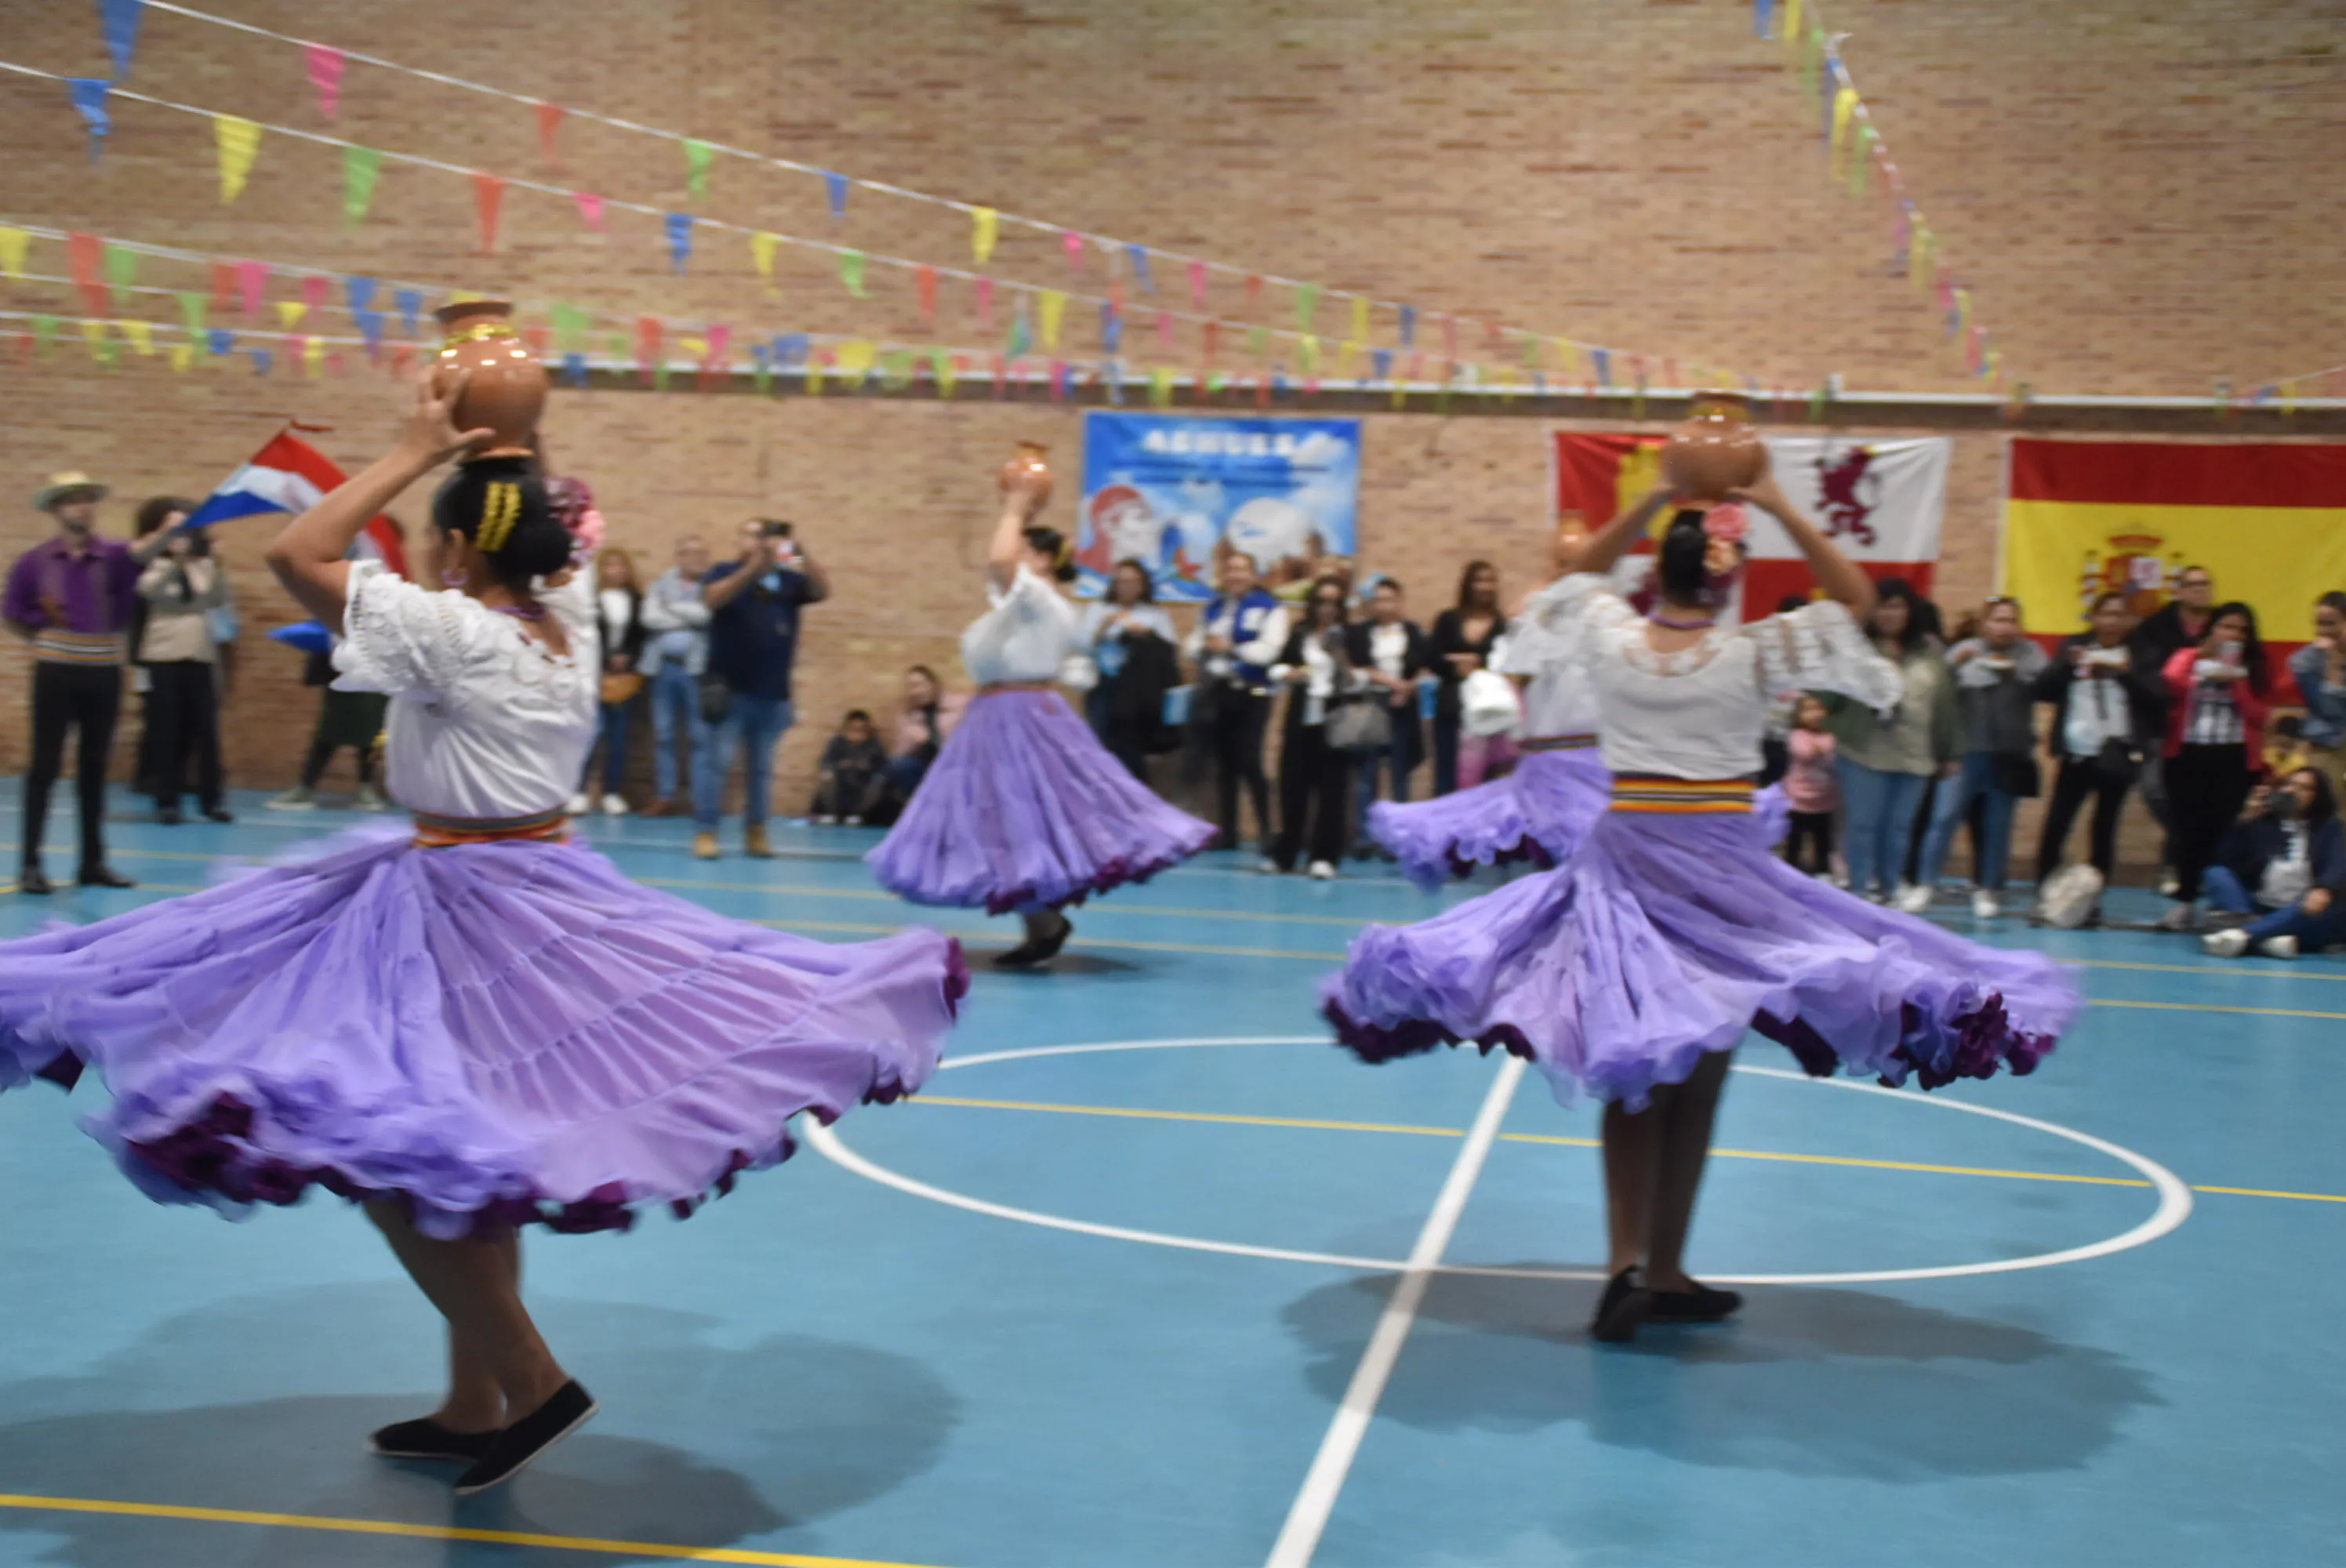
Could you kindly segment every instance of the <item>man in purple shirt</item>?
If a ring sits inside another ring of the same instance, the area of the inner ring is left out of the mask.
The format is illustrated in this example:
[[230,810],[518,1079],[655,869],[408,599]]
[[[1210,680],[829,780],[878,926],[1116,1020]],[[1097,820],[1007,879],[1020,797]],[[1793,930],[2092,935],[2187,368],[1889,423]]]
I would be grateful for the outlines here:
[[[41,850],[50,791],[61,772],[67,730],[78,728],[77,780],[81,839],[77,881],[84,886],[125,888],[135,885],[106,864],[102,830],[111,742],[120,701],[128,636],[141,558],[123,545],[94,535],[97,509],[107,490],[78,473],[59,473],[34,497],[34,505],[56,518],[57,536],[20,555],[9,574],[0,613],[9,629],[32,644],[36,662],[32,685],[32,761],[24,796],[23,862],[18,886],[25,894],[47,895],[55,889],[42,870]],[[143,555],[151,555],[165,540],[158,531]]]

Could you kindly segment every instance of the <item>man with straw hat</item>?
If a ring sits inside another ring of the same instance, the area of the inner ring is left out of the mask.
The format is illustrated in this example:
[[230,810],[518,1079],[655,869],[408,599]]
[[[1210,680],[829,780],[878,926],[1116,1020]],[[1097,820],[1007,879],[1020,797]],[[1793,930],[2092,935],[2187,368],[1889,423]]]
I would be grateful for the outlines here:
[[77,471],[57,473],[33,496],[34,506],[56,518],[57,535],[16,559],[0,600],[0,621],[32,644],[36,661],[32,687],[32,759],[24,798],[22,892],[46,896],[55,890],[41,868],[41,850],[50,791],[61,772],[67,730],[78,728],[77,777],[81,840],[77,881],[83,886],[125,888],[134,885],[106,864],[103,832],[107,766],[121,693],[136,584],[142,561],[160,549],[167,536],[159,531],[140,552],[95,535],[96,510],[108,490]]

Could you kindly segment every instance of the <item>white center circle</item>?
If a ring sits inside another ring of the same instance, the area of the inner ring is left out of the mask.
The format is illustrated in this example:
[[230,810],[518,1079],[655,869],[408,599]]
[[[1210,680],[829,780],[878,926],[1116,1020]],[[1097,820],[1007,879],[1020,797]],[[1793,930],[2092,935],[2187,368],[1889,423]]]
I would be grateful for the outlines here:
[[[2147,1181],[2157,1196],[2154,1213],[2129,1230],[2084,1246],[2007,1259],[1904,1269],[1711,1277],[1722,1284],[1757,1286],[1851,1284],[1922,1280],[2010,1272],[2085,1261],[2147,1245],[2179,1228],[2193,1210],[2189,1187],[2166,1167],[2132,1150],[2060,1125],[1968,1103],[1929,1096],[1844,1079],[1812,1079],[1798,1071],[1737,1065],[1736,1072],[1823,1088],[1889,1096],[1903,1102],[1990,1118],[2074,1142],[2125,1165]],[[1409,1268],[1405,1260],[1270,1247],[1095,1223],[983,1200],[911,1178],[875,1164],[847,1146],[833,1129],[809,1120],[803,1129],[808,1143],[825,1157],[855,1175],[915,1196],[977,1214],[1079,1234],[1195,1251],[1396,1273]],[[1322,1036],[1268,1036],[1133,1041],[1015,1049],[947,1060],[939,1071],[1047,1057],[1170,1049],[1326,1044]],[[1602,1280],[1601,1271],[1440,1264],[1434,1272],[1455,1275],[1562,1280]]]

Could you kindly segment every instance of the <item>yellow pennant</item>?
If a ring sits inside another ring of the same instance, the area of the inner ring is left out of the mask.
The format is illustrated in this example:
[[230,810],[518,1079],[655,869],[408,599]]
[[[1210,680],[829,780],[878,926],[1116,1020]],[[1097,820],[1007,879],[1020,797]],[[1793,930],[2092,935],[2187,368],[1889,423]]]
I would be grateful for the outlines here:
[[186,343],[178,343],[169,346],[168,358],[171,368],[175,372],[183,373],[190,370],[194,358],[194,351],[192,345]]
[[750,241],[753,262],[757,274],[770,286],[773,276],[778,237],[772,233],[760,231],[751,234]]
[[1351,339],[1357,342],[1366,342],[1371,333],[1371,302],[1366,297],[1355,295],[1351,301]]
[[152,336],[152,323],[140,320],[124,320],[118,323],[122,332],[137,352],[143,357],[150,357],[156,352]]
[[1972,307],[1970,290],[1957,288],[1954,291],[1959,330],[1967,329],[1971,323]]
[[860,376],[871,369],[876,359],[876,347],[872,341],[862,340],[855,340],[842,343],[836,351],[838,368],[842,372]]
[[984,206],[972,209],[972,245],[974,257],[978,263],[983,264],[989,260],[995,248],[998,231],[998,215],[997,210]]
[[301,340],[301,355],[306,373],[314,378],[320,373],[325,353],[325,344],[322,339],[315,337],[307,337]]
[[1046,350],[1056,351],[1059,344],[1061,331],[1066,302],[1066,295],[1062,291],[1046,290],[1041,291],[1039,297],[1039,327],[1042,345]]
[[1858,96],[1853,87],[1843,87],[1838,92],[1834,99],[1830,144],[1830,160],[1833,170],[1840,171],[1848,137],[1848,130],[1858,102]]
[[230,115],[216,115],[213,118],[217,147],[222,203],[233,202],[243,189],[257,153],[261,133],[260,127],[252,121]]
[[819,396],[822,394],[824,381],[824,369],[819,360],[811,358],[805,362],[804,387],[807,395]]
[[1910,241],[1908,278],[1911,286],[1920,290],[1925,283],[1929,275],[1931,251],[1935,240],[1927,227],[1918,225]]
[[1347,341],[1340,345],[1333,374],[1340,379],[1345,377],[1359,358],[1365,355],[1365,345],[1356,341]]
[[291,300],[281,300],[277,302],[275,307],[282,330],[289,331],[299,326],[306,315],[308,307],[305,302]]
[[958,376],[951,356],[942,351],[932,354],[932,369],[938,392],[943,399],[950,401],[954,396]]
[[21,278],[31,236],[24,229],[9,227],[0,227],[0,274],[13,279]]
[[1789,43],[1797,43],[1800,36],[1800,25],[1802,18],[1802,0],[1787,0],[1784,9],[1781,36],[1782,39]]
[[1171,405],[1173,388],[1173,374],[1168,368],[1153,368],[1150,372],[1150,395],[1152,403],[1159,408]]
[[83,319],[80,323],[82,333],[94,359],[107,359],[107,324],[103,320]]
[[1300,372],[1306,376],[1317,375],[1320,359],[1320,344],[1317,337],[1310,334],[1305,334],[1298,339],[1298,356]]
[[696,361],[705,361],[709,354],[709,343],[705,339],[688,337],[678,340],[678,348]]

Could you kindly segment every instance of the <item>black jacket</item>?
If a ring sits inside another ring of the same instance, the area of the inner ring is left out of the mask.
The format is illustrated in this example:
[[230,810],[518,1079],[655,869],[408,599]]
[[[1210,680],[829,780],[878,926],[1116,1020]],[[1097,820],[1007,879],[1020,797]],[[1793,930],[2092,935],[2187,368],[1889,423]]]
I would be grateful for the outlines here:
[[631,671],[637,669],[648,634],[642,616],[642,595],[636,588],[624,589],[629,601],[626,626],[617,630],[604,622],[601,591],[597,592],[595,602],[598,633],[606,663],[615,657],[624,660],[621,668]]
[[[1402,677],[1413,684],[1432,668],[1433,657],[1431,640],[1416,623],[1405,620],[1400,624],[1405,634]],[[1345,646],[1348,657],[1355,667],[1364,672],[1376,668],[1372,652],[1372,636],[1377,625],[1372,621],[1352,623],[1345,627]]]
[[1468,640],[1464,632],[1464,616],[1455,606],[1439,613],[1430,636],[1429,665],[1441,683],[1437,695],[1437,714],[1454,721],[1459,713],[1461,676],[1447,656],[1458,653],[1474,653],[1488,668],[1495,644],[1505,632],[1507,623],[1504,615],[1495,616],[1488,634],[1480,640]]
[[[2235,824],[2223,842],[2218,862],[2233,871],[2252,899],[2257,895],[2268,866],[2283,853],[2285,847],[2284,819],[2269,810]],[[2335,816],[2312,827],[2308,849],[2312,887],[2338,890],[2346,880],[2346,836]]]
[[1173,643],[1153,635],[1127,636],[1123,640],[1124,663],[1114,678],[1103,684],[1103,697],[1111,720],[1131,731],[1144,752],[1153,754],[1178,748],[1181,736],[1164,723],[1165,694],[1182,684],[1178,655]]
[[[2148,751],[2164,746],[2166,690],[2160,667],[2148,663],[2145,647],[2129,643],[2121,646],[2128,652],[2129,663],[2125,674],[2115,677],[2127,697],[2133,738],[2137,746]],[[2065,755],[2063,740],[2067,717],[2067,703],[2080,682],[2071,656],[2074,649],[2093,645],[2091,634],[2076,634],[2065,640],[2033,685],[2035,699],[2053,705],[2056,710],[2050,743],[2055,757]]]

